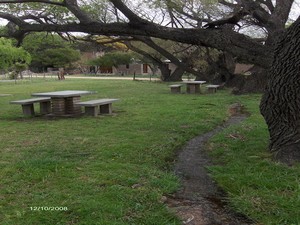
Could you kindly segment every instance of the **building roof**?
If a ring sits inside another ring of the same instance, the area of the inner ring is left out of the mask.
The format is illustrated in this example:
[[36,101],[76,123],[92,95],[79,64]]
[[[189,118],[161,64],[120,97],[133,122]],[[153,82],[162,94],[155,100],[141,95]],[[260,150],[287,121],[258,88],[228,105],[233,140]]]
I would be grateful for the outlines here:
[[243,74],[247,72],[252,69],[254,65],[250,64],[238,64],[240,63],[236,64],[234,72],[234,74]]

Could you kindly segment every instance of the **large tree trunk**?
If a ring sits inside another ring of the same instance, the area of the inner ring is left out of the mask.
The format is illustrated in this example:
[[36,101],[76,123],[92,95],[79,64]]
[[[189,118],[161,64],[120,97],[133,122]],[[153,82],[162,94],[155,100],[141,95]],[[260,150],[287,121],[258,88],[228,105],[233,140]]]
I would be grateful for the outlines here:
[[171,81],[182,81],[182,75],[184,74],[185,70],[183,68],[179,67],[177,67],[172,73],[168,66],[168,64],[164,64],[164,63],[158,66],[161,72],[161,80],[164,81],[170,82]]
[[270,135],[270,143],[269,147],[275,158],[285,163],[292,164],[297,161],[300,161],[300,16],[295,23],[289,28],[283,36],[282,40],[278,42],[274,56],[274,60],[268,77],[268,83],[260,105],[261,112],[267,123]]
[[230,53],[226,52],[221,53],[219,56],[217,61],[214,61],[211,57],[209,53],[209,51],[207,51],[206,59],[209,65],[209,68],[207,72],[211,74],[211,76],[209,80],[211,83],[220,84],[226,83],[231,80],[233,79],[234,75],[235,63],[234,58]]
[[177,67],[171,74],[169,82],[170,81],[182,81],[182,77],[185,71],[183,68],[179,67]]
[[168,64],[164,63],[159,63],[157,62],[158,67],[161,73],[161,80],[164,81],[169,81],[170,79],[171,72],[169,68]]

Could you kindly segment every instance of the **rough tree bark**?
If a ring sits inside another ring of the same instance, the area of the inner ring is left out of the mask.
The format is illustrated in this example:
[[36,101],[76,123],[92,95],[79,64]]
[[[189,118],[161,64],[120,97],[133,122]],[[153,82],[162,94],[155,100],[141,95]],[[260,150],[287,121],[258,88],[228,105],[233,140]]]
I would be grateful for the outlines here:
[[161,72],[161,80],[164,81],[168,81],[168,80],[170,77],[171,76],[171,72],[169,68],[168,64],[162,62],[158,64],[157,64],[159,69]]
[[268,82],[266,89],[261,101],[260,107],[262,115],[263,115],[268,126],[270,137],[270,142],[269,147],[275,158],[280,161],[285,163],[292,164],[297,161],[300,161],[300,16],[295,23],[287,30],[282,39],[277,45],[273,63],[269,73]]
[[[235,61],[233,56],[227,52],[223,52],[221,53],[216,61],[211,57],[210,51],[211,50],[207,49],[206,54],[206,61],[208,62],[209,66],[207,73],[209,73],[211,77],[207,79],[212,83],[220,84],[223,83],[227,83],[234,78]],[[218,75],[213,75],[213,74],[217,74]]]
[[174,81],[182,81],[182,77],[185,71],[185,70],[180,67],[178,67],[172,72],[170,72],[168,77],[162,76],[162,80],[165,81],[169,81],[167,82]]

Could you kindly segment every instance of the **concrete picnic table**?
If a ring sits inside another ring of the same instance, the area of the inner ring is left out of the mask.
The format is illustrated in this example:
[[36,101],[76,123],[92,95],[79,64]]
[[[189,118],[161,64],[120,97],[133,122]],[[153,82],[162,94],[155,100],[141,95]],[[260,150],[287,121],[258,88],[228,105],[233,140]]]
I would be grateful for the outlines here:
[[80,98],[82,95],[86,95],[96,93],[92,91],[72,90],[66,90],[64,91],[45,92],[43,93],[33,93],[32,96],[41,97],[51,97],[52,114],[56,116],[74,115],[78,115],[81,114],[81,107],[74,104],[80,102]]
[[205,81],[183,81],[183,84],[184,82],[187,86],[187,93],[192,94],[201,93],[200,88],[201,84],[203,84],[207,82]]

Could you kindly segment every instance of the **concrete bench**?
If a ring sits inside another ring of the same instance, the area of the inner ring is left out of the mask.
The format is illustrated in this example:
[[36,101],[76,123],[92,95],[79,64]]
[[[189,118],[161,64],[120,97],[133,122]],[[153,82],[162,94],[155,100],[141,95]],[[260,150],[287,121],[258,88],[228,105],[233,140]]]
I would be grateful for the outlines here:
[[92,116],[96,116],[100,114],[112,114],[112,103],[119,100],[120,99],[96,99],[98,100],[93,100],[82,102],[76,103],[73,105],[84,106],[85,108],[85,114],[88,115]]
[[35,115],[34,108],[34,103],[40,103],[40,112],[42,115],[47,114],[49,114],[51,111],[51,101],[50,97],[44,97],[42,98],[36,98],[26,99],[22,100],[10,101],[10,104],[18,104],[22,105],[22,110],[24,115],[29,116],[33,116]]
[[181,86],[183,85],[179,84],[175,84],[173,85],[169,85],[169,86],[171,89],[171,93],[181,93]]
[[207,85],[206,88],[207,88],[209,93],[216,93],[217,89],[221,86],[219,85]]

